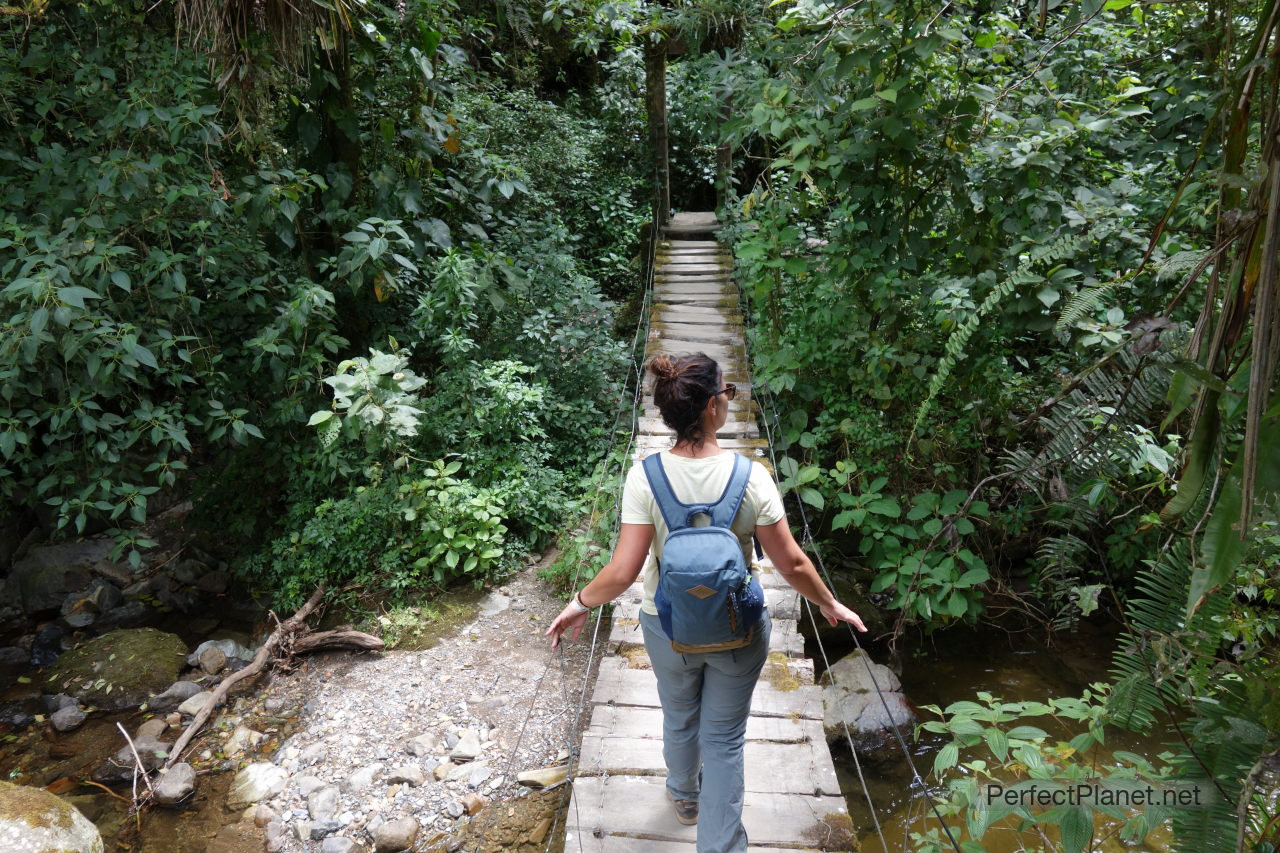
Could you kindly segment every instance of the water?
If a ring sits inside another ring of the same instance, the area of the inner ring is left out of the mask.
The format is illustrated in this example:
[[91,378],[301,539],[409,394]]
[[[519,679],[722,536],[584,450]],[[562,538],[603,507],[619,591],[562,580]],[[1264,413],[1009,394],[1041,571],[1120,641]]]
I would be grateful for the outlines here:
[[[901,679],[905,695],[918,706],[935,705],[944,708],[954,701],[977,700],[977,693],[986,692],[1005,701],[1045,701],[1050,698],[1079,696],[1092,683],[1109,680],[1110,654],[1115,645],[1115,628],[1082,624],[1074,633],[1057,636],[1051,647],[1039,633],[1010,633],[991,627],[954,630],[908,641],[901,648]],[[941,826],[930,811],[928,800],[913,782],[912,768],[895,740],[886,747],[854,757],[845,742],[831,744],[839,780],[856,826],[862,828],[861,849],[874,852],[883,850],[858,773],[859,764],[889,851],[916,849],[910,835]],[[914,766],[935,796],[943,790],[932,775],[934,756],[951,738],[922,731],[917,739],[911,731],[902,732]],[[1169,849],[1168,831],[1159,827],[1142,843],[1120,842],[1115,823],[1100,819],[1095,826],[1095,851],[1165,851]],[[1112,750],[1123,749],[1152,759],[1165,749],[1162,736],[1143,737],[1117,729],[1108,729],[1106,749],[1098,749],[1097,759],[1106,761]],[[1045,846],[1037,832],[1017,833],[1004,821],[986,834],[981,844],[993,853]],[[1063,725],[1055,730],[1052,718],[1040,718],[1027,721],[1048,731],[1053,739],[1067,741],[1077,732]],[[991,757],[985,749],[961,753],[961,761]],[[958,816],[947,820],[962,841]],[[929,712],[921,712],[921,721],[937,718]],[[876,652],[873,656],[884,663],[888,655]]]

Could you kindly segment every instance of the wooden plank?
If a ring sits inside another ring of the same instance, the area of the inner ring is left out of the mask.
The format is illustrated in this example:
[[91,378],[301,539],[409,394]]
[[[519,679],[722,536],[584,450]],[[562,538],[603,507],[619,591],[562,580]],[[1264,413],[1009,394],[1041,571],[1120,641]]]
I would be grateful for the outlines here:
[[[759,427],[752,421],[729,421],[717,431],[717,436],[744,436],[752,438],[759,437]],[[674,431],[659,419],[642,417],[638,419],[638,432],[650,435],[673,435]]]
[[[782,743],[748,741],[744,748],[744,783],[747,792],[840,796],[840,790],[830,752],[824,739],[813,741]],[[588,733],[583,739],[576,777],[614,775],[665,776],[666,768],[662,753],[662,739],[596,735]]]
[[[624,835],[659,841],[691,841],[696,839],[696,827],[679,824],[665,792],[665,782],[661,777],[623,776],[577,778],[574,782],[573,800],[566,814],[566,849],[570,849],[569,835]],[[837,828],[848,827],[847,809],[842,798],[833,796],[811,796],[748,791],[744,797],[743,823],[750,840],[758,845],[800,847],[823,845],[826,850],[850,850],[848,843],[828,846]]]
[[[627,615],[618,615],[617,608],[612,619],[608,641],[608,648],[611,653],[628,652],[629,659],[634,665],[635,661],[634,655],[644,653],[637,650],[643,649],[644,640],[638,617]],[[804,639],[796,630],[797,622],[793,619],[774,619],[770,637],[769,654],[781,654],[790,658],[804,658]]]
[[[601,838],[590,834],[577,833],[572,839],[566,838],[565,853],[696,853],[696,846],[694,842],[658,841],[646,838],[633,838],[625,836],[605,834]],[[802,849],[798,848],[761,847],[749,844],[747,848],[748,853],[810,853],[817,848]]]
[[659,241],[659,252],[664,248],[717,248],[724,251],[724,245],[715,240],[664,239]]
[[[601,661],[592,701],[596,704],[612,704],[660,708],[655,678],[651,670],[631,669],[623,659],[609,657]],[[797,716],[801,718],[822,720],[823,711],[820,688],[812,685],[802,685],[793,689],[779,689],[763,679],[757,684],[752,701],[752,715],[769,716]]]
[[668,294],[704,294],[732,296],[736,298],[737,294],[737,289],[731,282],[706,279],[687,279],[678,281],[662,281],[655,283],[655,299],[664,300]]
[[[586,734],[601,736],[648,738],[660,741],[662,734],[662,711],[656,708],[598,705],[593,710]],[[745,735],[747,741],[765,741],[779,743],[826,743],[822,721],[784,717],[750,716]]]

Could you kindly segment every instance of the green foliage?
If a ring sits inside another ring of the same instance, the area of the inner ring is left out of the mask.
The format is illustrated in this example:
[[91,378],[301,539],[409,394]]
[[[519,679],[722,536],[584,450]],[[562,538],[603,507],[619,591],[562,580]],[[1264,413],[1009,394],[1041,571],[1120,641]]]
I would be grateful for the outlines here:
[[389,596],[394,600],[463,579],[478,587],[498,576],[510,565],[505,526],[501,521],[507,509],[493,492],[457,478],[461,463],[437,461],[399,477],[356,488],[346,496],[322,501],[312,509],[297,503],[286,526],[291,532],[281,536],[246,566],[250,577],[273,587],[283,607],[298,605],[323,581],[342,597]]
[[[924,708],[942,719],[921,724],[919,729],[951,737],[935,756],[933,771],[940,781],[950,776],[943,814],[961,816],[966,833],[965,850],[984,851],[983,840],[993,833],[1006,840],[1010,831],[1019,842],[1077,853],[1092,848],[1102,838],[1117,835],[1129,844],[1144,844],[1149,833],[1178,812],[1176,796],[1198,793],[1203,804],[1215,795],[1207,789],[1179,788],[1172,767],[1126,751],[1104,752],[1108,684],[1095,684],[1079,698],[1050,698],[1045,702],[1004,702],[988,693],[978,693],[975,701],[959,701],[944,710],[932,705]],[[939,853],[950,846],[937,828],[913,835],[918,849]],[[1126,803],[1149,792],[1159,801],[1139,809]],[[1166,791],[1174,798],[1167,804],[1162,800]],[[1057,738],[1040,726],[1059,731]]]

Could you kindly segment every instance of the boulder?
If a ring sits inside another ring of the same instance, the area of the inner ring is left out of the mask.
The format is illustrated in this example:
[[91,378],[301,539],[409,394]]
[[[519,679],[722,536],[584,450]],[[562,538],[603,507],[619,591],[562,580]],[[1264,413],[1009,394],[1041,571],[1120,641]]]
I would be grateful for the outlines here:
[[88,585],[94,565],[109,558],[115,544],[109,540],[92,540],[88,541],[35,546],[22,558],[14,562],[0,599],[17,602],[27,615],[59,608],[68,593],[78,591]]
[[186,645],[178,636],[149,628],[113,631],[93,639],[63,655],[52,668],[44,684],[49,693],[65,692],[84,704],[107,710],[121,710],[138,706],[149,697],[174,681],[182,665]]
[[844,739],[848,735],[859,748],[872,748],[883,744],[892,726],[910,726],[917,716],[901,690],[901,683],[896,674],[886,666],[874,662],[861,650],[856,650],[835,663],[821,678],[824,704],[824,728],[829,741]]
[[274,796],[283,791],[288,779],[288,771],[269,762],[257,762],[246,766],[237,773],[228,792],[228,807],[233,810],[239,810]]
[[0,838],[6,851],[57,851],[61,853],[103,853],[104,847],[99,830],[73,806],[47,791],[0,781]]
[[174,804],[188,797],[195,790],[196,774],[193,767],[183,761],[174,765],[158,777],[158,781],[155,785],[155,793],[157,801],[163,804]]

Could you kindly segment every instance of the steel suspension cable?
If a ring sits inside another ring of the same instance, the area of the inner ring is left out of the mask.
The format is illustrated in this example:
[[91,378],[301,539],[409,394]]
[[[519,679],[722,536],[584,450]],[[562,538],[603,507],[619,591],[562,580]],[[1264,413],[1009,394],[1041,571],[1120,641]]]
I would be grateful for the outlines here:
[[[656,241],[652,234],[648,247],[648,271],[638,317],[629,350],[632,366],[619,392],[619,400],[613,423],[604,441],[604,452],[592,490],[594,495],[588,525],[594,524],[604,484],[614,468],[611,458],[618,446],[617,437],[629,397],[631,401],[631,426],[627,433],[627,447],[633,442],[635,437],[636,412],[642,384],[642,354],[637,356],[637,349],[647,333],[653,278],[653,265],[656,252]],[[564,689],[567,673],[564,649],[561,645],[558,655],[549,654],[529,703],[516,741],[508,755],[501,778],[509,777],[537,704],[538,697],[554,662],[559,662],[562,696],[567,699]],[[599,631],[604,608],[597,612],[583,677],[583,684],[575,713],[566,726],[571,756],[569,777],[572,778],[576,755],[571,743],[581,714],[597,648]],[[564,803],[557,807],[555,822],[548,834],[548,849],[557,829]],[[583,568],[580,562],[575,568],[571,588],[576,589]],[[484,835],[482,831],[476,841],[475,853],[482,849]],[[617,527],[615,522],[611,539],[616,539]],[[625,466],[625,454],[621,466]]]

